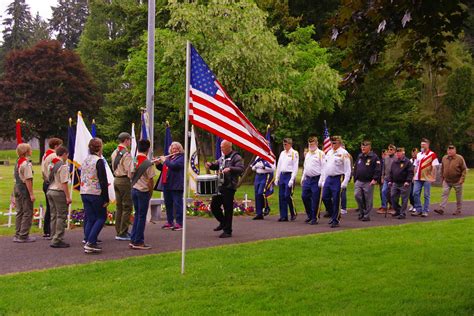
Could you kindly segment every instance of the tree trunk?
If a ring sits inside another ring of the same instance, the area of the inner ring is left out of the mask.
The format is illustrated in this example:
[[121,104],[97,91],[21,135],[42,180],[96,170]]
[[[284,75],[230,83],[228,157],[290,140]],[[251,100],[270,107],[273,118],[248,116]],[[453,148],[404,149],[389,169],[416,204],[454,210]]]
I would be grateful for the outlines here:
[[39,135],[39,148],[40,152],[39,159],[39,164],[41,164],[42,158],[45,152],[45,144],[46,136],[42,135]]

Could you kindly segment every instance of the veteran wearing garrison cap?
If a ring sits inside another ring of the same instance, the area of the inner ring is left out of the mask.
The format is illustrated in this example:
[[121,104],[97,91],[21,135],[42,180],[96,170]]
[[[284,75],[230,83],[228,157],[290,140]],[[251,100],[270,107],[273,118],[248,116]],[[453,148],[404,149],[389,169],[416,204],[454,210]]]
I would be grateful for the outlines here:
[[370,215],[373,205],[373,195],[374,187],[380,179],[381,173],[381,163],[378,157],[371,149],[371,142],[366,140],[361,143],[361,151],[356,161],[354,168],[354,180],[355,184],[354,191],[355,198],[358,205],[359,212],[359,220],[366,221],[370,221]]
[[323,192],[322,199],[327,211],[330,215],[332,220],[328,221],[332,228],[339,226],[340,218],[340,212],[341,190],[347,187],[351,174],[351,164],[349,154],[341,145],[343,139],[339,136],[332,136],[331,139],[332,147],[326,155],[324,165],[322,176],[320,177],[319,186],[323,188]]

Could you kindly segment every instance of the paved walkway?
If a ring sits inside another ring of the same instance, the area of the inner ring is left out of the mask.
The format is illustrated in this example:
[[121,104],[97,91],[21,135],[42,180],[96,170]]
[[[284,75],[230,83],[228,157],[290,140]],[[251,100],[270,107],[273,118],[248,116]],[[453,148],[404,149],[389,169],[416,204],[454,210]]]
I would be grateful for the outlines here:
[[[95,255],[88,255],[84,254],[81,241],[83,237],[82,228],[77,228],[66,233],[66,241],[71,244],[71,248],[61,249],[54,249],[49,246],[50,241],[40,239],[33,243],[25,244],[12,243],[12,237],[0,237],[0,274],[28,271],[98,261],[124,258],[149,254],[176,251],[181,250],[181,232],[177,232],[160,229],[164,222],[160,222],[156,224],[147,224],[145,235],[146,242],[154,247],[148,251],[136,251],[128,248],[128,242],[114,240],[115,232],[114,228],[109,226],[103,229],[101,234],[103,253]],[[470,216],[474,216],[474,201],[464,202],[464,210],[462,215],[458,216],[451,215],[454,206],[451,202],[448,207],[448,212],[442,216],[432,212],[429,217],[425,218],[408,216],[406,220],[399,220],[388,216],[373,214],[371,222],[362,222],[357,220],[357,215],[354,211],[342,216],[341,227],[332,229],[327,224],[328,219],[323,218],[320,224],[315,226],[304,224],[305,214],[300,213],[296,221],[279,223],[276,216],[270,216],[262,221],[253,221],[251,217],[245,216],[234,217],[234,232],[232,238],[223,239],[217,238],[219,234],[212,230],[217,224],[213,218],[188,217],[187,244],[188,249],[209,247],[235,243],[240,243],[291,236],[304,235],[358,228],[380,226],[397,225],[414,222],[424,222],[438,220],[445,220]]]

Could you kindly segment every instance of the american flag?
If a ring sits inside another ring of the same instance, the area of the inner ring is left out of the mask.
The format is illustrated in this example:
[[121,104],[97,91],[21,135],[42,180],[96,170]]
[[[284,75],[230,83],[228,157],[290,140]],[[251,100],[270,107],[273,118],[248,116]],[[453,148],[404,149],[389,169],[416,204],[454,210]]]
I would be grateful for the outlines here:
[[234,103],[217,80],[215,75],[209,68],[197,51],[191,45],[191,63],[190,94],[189,114],[191,123],[210,132],[215,135],[229,141],[238,146],[272,163],[275,161],[275,157],[265,139]]
[[323,151],[326,155],[331,148],[331,143],[330,136],[329,132],[327,128],[326,122],[325,122],[323,134]]

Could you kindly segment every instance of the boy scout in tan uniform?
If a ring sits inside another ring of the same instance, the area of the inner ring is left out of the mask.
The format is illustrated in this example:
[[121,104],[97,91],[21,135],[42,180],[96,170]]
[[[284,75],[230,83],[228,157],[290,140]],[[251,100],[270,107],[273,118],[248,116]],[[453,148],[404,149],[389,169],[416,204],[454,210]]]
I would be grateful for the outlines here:
[[68,206],[71,202],[68,190],[69,174],[69,170],[66,162],[68,158],[68,151],[65,147],[61,146],[56,150],[57,157],[52,160],[51,162],[48,181],[50,184],[46,194],[51,208],[51,229],[52,243],[49,245],[53,248],[68,248],[70,245],[63,240],[65,231],[67,224]]
[[51,219],[50,210],[50,205],[47,196],[46,196],[49,185],[49,175],[51,167],[51,163],[53,159],[57,158],[56,154],[55,152],[57,148],[63,144],[62,140],[58,138],[50,138],[48,142],[48,148],[42,158],[41,167],[42,174],[43,180],[43,191],[45,195],[46,201],[46,211],[44,215],[43,237],[46,239],[51,239],[51,232],[50,223]]
[[26,143],[23,143],[18,145],[16,150],[19,157],[15,165],[14,170],[15,183],[14,192],[16,207],[16,231],[12,242],[24,243],[29,242],[33,242],[37,239],[29,236],[31,226],[33,217],[33,204],[35,200],[33,189],[33,174],[32,165],[28,158],[33,153],[30,145]]
[[114,188],[116,196],[116,204],[117,202],[115,229],[116,227],[116,240],[130,240],[130,234],[127,232],[130,224],[130,218],[132,211],[131,186],[131,182],[129,177],[130,169],[132,166],[133,159],[127,148],[131,145],[131,135],[125,132],[119,134],[118,139],[120,143],[117,148],[112,154],[112,168],[115,177],[114,184]]

